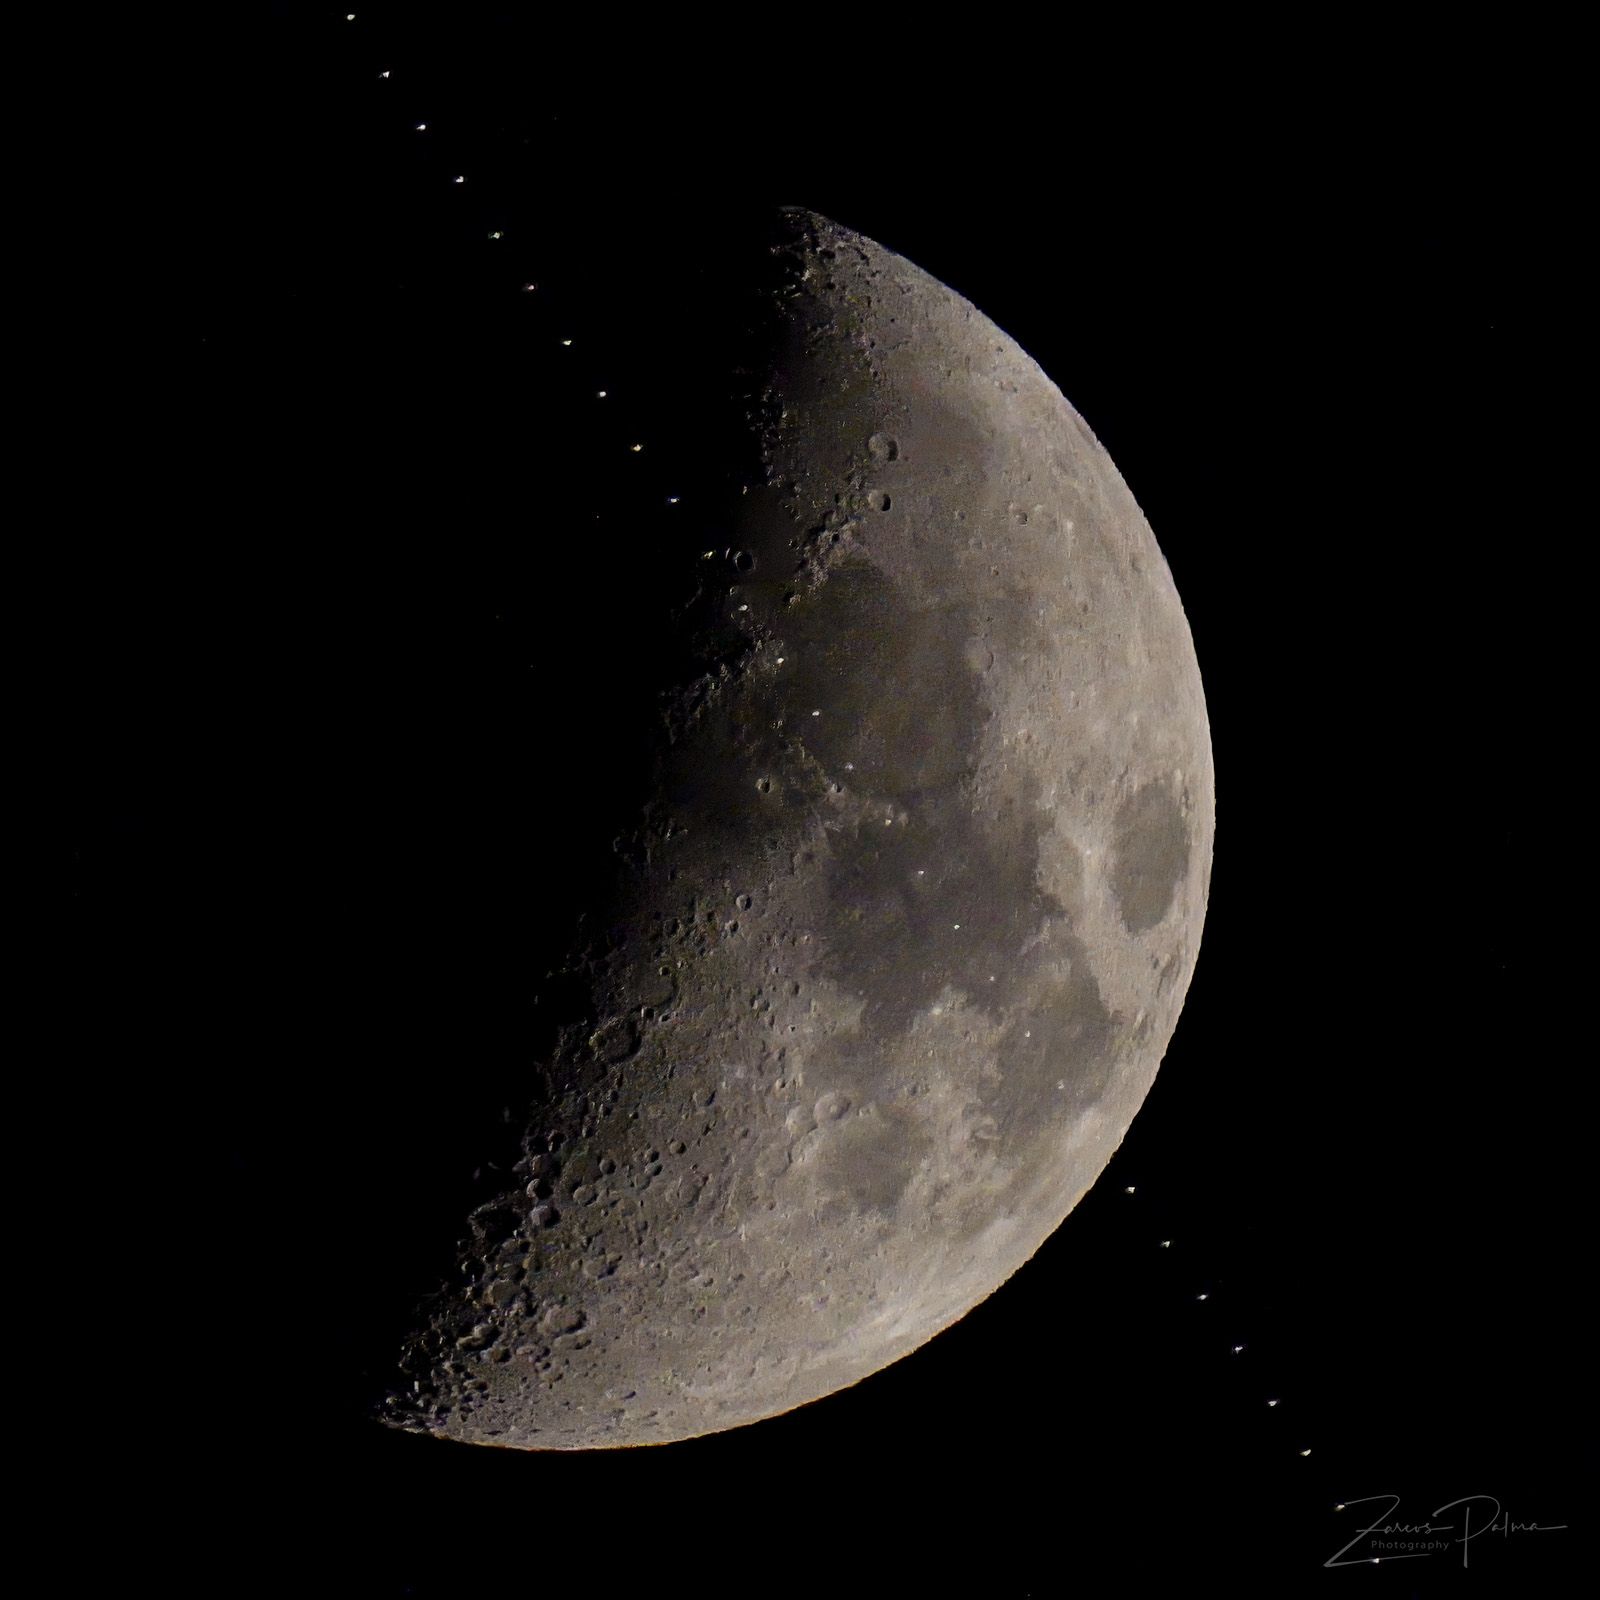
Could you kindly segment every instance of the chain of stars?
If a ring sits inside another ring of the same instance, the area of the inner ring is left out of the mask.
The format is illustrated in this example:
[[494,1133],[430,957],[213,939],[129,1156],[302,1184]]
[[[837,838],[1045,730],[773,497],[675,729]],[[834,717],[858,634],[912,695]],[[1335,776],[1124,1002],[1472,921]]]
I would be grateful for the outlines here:
[[[485,226],[482,236],[487,243],[505,243],[509,235],[503,226]],[[420,118],[410,125],[414,134],[437,137],[439,130],[433,122]],[[646,449],[646,440],[635,438],[626,443],[626,453],[634,457],[641,457]],[[375,69],[379,82],[392,83],[397,81],[394,67],[386,65]],[[519,284],[522,295],[533,296],[540,292],[540,283],[530,277]],[[561,349],[575,349],[576,341],[572,333],[564,333],[554,341]],[[451,174],[447,182],[453,187],[468,186],[469,172]],[[593,396],[598,402],[614,398],[615,392],[609,386],[593,390]],[[677,507],[684,503],[681,493],[665,493],[662,498],[666,506]],[[343,14],[345,24],[358,24],[362,14],[352,11]]]
[[[1215,1306],[1218,1298],[1213,1288],[1203,1286],[1203,1279],[1201,1285],[1192,1284],[1187,1293],[1191,1304],[1195,1306]],[[1256,1385],[1257,1401],[1267,1410],[1276,1412],[1285,1407],[1284,1396],[1267,1390],[1264,1386]],[[1309,1459],[1313,1453],[1313,1445],[1303,1436],[1287,1447],[1297,1459]],[[1248,1358],[1251,1353],[1249,1343],[1241,1341],[1229,1343],[1228,1352],[1232,1359]],[[1175,1240],[1169,1236],[1153,1240],[1155,1247],[1161,1250],[1172,1250]],[[1139,1192],[1136,1184],[1125,1184],[1122,1189],[1123,1196],[1132,1197]],[[1331,1510],[1335,1513],[1345,1511],[1345,1504],[1340,1502],[1332,1505]],[[1288,1407],[1288,1412],[1292,1416],[1293,1407]],[[1373,1558],[1374,1565],[1382,1558]]]

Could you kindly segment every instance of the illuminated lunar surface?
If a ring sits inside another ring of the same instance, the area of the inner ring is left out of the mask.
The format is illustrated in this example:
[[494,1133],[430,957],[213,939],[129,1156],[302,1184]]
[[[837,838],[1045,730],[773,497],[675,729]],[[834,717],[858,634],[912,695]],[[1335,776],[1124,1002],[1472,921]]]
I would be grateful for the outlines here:
[[661,737],[603,942],[575,944],[570,963],[590,1002],[547,1060],[532,1064],[521,1151],[503,1186],[460,1229],[469,1267],[420,1311],[381,1414],[395,1425],[469,1441],[558,1450],[665,1442],[747,1424],[849,1386],[913,1350],[966,1313],[1027,1261],[1098,1177],[1145,1098],[1172,1033],[1197,959],[1213,848],[1213,772],[1202,686],[1179,596],[1149,527],[1108,456],[1040,367],[970,304],[901,257],[810,212],[781,217],[761,307],[767,356],[732,446],[761,464],[717,548],[693,553],[683,621],[704,666],[662,700]]

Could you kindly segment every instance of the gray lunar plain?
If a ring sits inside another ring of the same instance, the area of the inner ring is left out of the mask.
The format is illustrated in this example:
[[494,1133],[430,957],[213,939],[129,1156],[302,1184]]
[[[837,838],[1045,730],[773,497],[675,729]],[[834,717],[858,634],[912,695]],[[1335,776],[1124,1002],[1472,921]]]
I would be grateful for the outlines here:
[[1037,364],[974,307],[903,258],[812,213],[787,211],[771,308],[774,356],[747,422],[762,465],[723,547],[695,555],[727,580],[705,588],[731,649],[668,707],[653,801],[626,847],[631,874],[609,950],[593,967],[598,1025],[566,1034],[525,1133],[515,1184],[469,1219],[479,1272],[425,1307],[382,1414],[394,1425],[467,1441],[553,1450],[660,1443],[740,1426],[814,1400],[871,1375],[952,1324],[1023,1265],[1097,1179],[1151,1087],[1196,965],[1213,851],[1213,768],[1200,675],[1179,596],[1150,529],[1106,452]]

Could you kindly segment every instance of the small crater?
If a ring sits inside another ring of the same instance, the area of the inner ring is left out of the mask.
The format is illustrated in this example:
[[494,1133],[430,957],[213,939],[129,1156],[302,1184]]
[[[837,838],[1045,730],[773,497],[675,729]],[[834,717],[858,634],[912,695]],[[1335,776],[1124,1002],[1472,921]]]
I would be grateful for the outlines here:
[[585,1314],[577,1307],[569,1306],[551,1306],[540,1320],[540,1327],[544,1332],[555,1335],[560,1335],[576,1332],[584,1327],[586,1320]]
[[868,451],[876,462],[888,462],[896,460],[900,454],[897,442],[891,437],[880,432],[872,435],[868,442]]
[[844,1094],[831,1091],[818,1099],[814,1108],[814,1115],[818,1124],[837,1121],[846,1115],[852,1105],[850,1099]]
[[891,508],[892,502],[890,495],[883,490],[875,489],[868,493],[867,498],[868,503],[875,511],[886,512]]

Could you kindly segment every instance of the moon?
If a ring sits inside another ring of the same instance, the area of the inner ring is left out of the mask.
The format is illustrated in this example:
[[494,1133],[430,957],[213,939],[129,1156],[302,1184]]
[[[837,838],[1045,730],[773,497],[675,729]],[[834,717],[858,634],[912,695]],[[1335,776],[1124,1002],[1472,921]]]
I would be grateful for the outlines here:
[[1100,1175],[1151,1087],[1194,971],[1207,901],[1214,829],[1213,766],[1201,677],[1178,592],[1148,524],[1103,447],[1035,361],[961,296],[875,242],[807,210],[785,210],[752,254],[760,269],[728,301],[746,336],[730,437],[707,437],[738,469],[718,536],[683,554],[680,591],[661,597],[689,668],[672,675],[634,822],[616,841],[603,913],[577,932],[560,983],[582,995],[548,1059],[532,1063],[504,1184],[461,1222],[458,1270],[421,1307],[395,1359],[380,1415],[393,1426],[465,1441],[543,1450],[659,1444],[746,1425],[844,1389],[901,1358],[955,1322],[1024,1265]]

